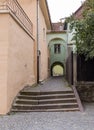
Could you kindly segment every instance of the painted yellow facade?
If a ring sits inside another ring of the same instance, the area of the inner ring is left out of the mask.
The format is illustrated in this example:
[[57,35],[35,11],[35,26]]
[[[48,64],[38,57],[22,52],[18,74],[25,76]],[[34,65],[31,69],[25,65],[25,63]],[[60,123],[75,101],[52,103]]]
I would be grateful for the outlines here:
[[[12,0],[0,0],[0,114],[5,114],[9,112],[14,99],[20,90],[24,88],[27,85],[32,85],[36,83],[37,81],[37,36],[38,36],[39,45],[39,49],[41,53],[40,56],[39,68],[40,70],[39,76],[39,80],[43,80],[47,78],[48,76],[48,52],[46,40],[46,33],[48,29],[51,29],[51,23],[47,6],[46,0],[40,0],[38,12],[40,13],[38,14],[37,15],[37,0],[18,0],[19,6],[23,7],[22,8],[21,9],[17,8],[18,6],[14,7],[17,9],[14,13],[11,13],[11,10],[8,9],[3,6],[2,8],[2,4],[5,5],[7,1],[11,1],[10,2],[11,5]],[[28,30],[30,21],[28,19],[25,15],[25,18],[23,13],[19,11],[23,9],[26,14],[29,18],[33,24],[33,32],[31,35],[31,30]],[[37,21],[38,23],[39,29],[39,33],[37,34]],[[22,17],[23,19],[23,23],[20,20]],[[39,15],[39,20],[37,16],[38,15]],[[27,23],[25,26],[24,22],[25,23]],[[20,13],[20,17],[18,16]],[[36,20],[38,19],[39,21]]]

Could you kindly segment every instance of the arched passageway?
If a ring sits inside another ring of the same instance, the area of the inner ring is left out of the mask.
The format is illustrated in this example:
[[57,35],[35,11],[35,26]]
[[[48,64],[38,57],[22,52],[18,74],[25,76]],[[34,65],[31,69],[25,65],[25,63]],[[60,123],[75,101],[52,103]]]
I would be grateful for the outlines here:
[[59,65],[55,65],[52,70],[53,76],[63,76],[64,72],[64,68],[63,67]]
[[51,69],[51,76],[63,76],[64,74],[64,65],[63,64],[59,62],[56,62],[52,64]]

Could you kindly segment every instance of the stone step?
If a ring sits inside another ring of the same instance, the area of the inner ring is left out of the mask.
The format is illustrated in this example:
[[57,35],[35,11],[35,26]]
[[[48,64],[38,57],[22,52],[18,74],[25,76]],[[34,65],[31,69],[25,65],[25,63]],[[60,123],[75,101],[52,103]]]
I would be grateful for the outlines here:
[[74,93],[69,93],[71,94],[61,94],[47,95],[40,95],[36,96],[28,95],[19,95],[18,98],[21,99],[35,100],[40,100],[51,99],[64,98],[74,98],[75,97]]
[[40,92],[33,92],[29,90],[28,91],[24,90],[21,92],[20,91],[20,95],[30,95],[34,96],[41,95],[48,95],[52,94],[50,95],[55,94],[64,94],[73,93],[73,91],[52,91]]
[[66,112],[75,111],[79,111],[79,108],[61,108],[57,109],[39,109],[35,110],[37,109],[31,110],[29,110],[25,109],[27,110],[23,110],[19,109],[21,110],[17,109],[12,109],[11,112]]
[[80,110],[74,93],[72,90],[60,91],[49,91],[37,92],[39,91],[35,92],[36,91],[32,92],[31,90],[26,90],[26,89],[22,91],[21,91],[17,97],[12,107],[12,112],[48,112],[46,111],[51,112],[51,111],[54,112],[58,112],[62,111],[60,112],[67,111],[78,111]]
[[28,104],[30,105],[24,104],[14,104],[12,108],[14,109],[25,110],[29,110],[42,109],[54,109],[67,108],[78,108],[78,104],[76,103],[61,103],[59,104],[42,104],[34,105]]
[[32,100],[20,99],[21,100],[17,99],[16,100],[15,102],[18,104],[54,104],[58,103],[56,104],[61,103],[76,103],[76,101],[77,103],[76,98],[65,98],[61,99],[52,99],[38,100]]

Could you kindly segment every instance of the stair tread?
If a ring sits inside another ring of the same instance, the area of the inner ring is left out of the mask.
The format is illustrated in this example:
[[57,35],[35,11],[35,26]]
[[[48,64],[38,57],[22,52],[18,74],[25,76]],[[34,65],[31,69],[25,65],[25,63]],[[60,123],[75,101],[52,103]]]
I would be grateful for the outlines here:
[[80,111],[79,108],[62,108],[56,109],[58,108],[54,109],[56,108],[52,109],[39,109],[35,110],[37,109],[31,110],[20,110],[22,109],[19,110],[15,108],[10,110],[12,111],[10,112],[53,112],[66,111]]
[[31,104],[26,105],[28,104],[16,104],[16,103],[12,106],[25,106],[29,107],[30,105],[30,107],[34,106],[38,107],[36,106],[56,106],[65,105],[63,106],[67,105],[65,106],[72,105],[78,105],[77,102],[75,103],[65,103],[53,104],[33,104],[35,105]]
[[51,99],[55,99],[68,98],[75,98],[75,97],[74,93],[73,95],[57,95],[43,96],[32,96],[28,95],[30,96],[27,95],[23,96],[25,95],[20,95],[16,98],[20,99],[18,100],[22,99],[35,100],[42,100]]
[[49,99],[41,100],[43,99],[37,100],[32,100],[34,99],[30,100],[26,99],[20,99],[18,98],[14,101],[25,101],[38,102],[42,102],[46,101],[44,102],[49,101],[61,101],[72,100],[76,100],[76,98],[72,97],[74,98],[59,98],[53,99]]
[[29,95],[21,94],[18,96],[22,96],[35,97],[45,97],[54,96],[52,97],[57,96],[70,95],[74,95],[74,93],[65,93],[63,94],[51,94],[47,95],[49,94],[45,95]]
[[13,111],[16,112],[57,112],[62,111],[60,112],[67,111],[80,111],[79,108],[74,92],[72,90],[66,91],[68,90],[64,91],[49,91],[37,92],[33,91],[35,92],[24,90],[20,92],[15,101],[11,110],[13,113]]
[[35,95],[39,94],[38,95],[44,94],[48,94],[61,93],[73,93],[73,91],[71,90],[66,91],[68,90],[65,91],[39,91],[35,92],[37,91],[33,91],[27,90],[28,91],[24,90],[19,93],[30,93]]

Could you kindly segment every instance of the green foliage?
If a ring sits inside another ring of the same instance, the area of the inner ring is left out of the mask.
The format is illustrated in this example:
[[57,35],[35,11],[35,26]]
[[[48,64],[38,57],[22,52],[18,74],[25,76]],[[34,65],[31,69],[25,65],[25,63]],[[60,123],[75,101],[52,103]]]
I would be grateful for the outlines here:
[[84,5],[83,17],[82,19],[78,20],[72,17],[70,19],[71,26],[70,27],[71,30],[75,29],[75,31],[73,35],[73,39],[71,39],[76,41],[76,45],[78,54],[84,54],[86,58],[86,59],[91,58],[93,58],[94,56],[94,0],[87,0]]

